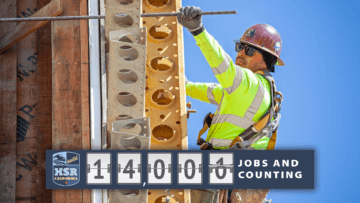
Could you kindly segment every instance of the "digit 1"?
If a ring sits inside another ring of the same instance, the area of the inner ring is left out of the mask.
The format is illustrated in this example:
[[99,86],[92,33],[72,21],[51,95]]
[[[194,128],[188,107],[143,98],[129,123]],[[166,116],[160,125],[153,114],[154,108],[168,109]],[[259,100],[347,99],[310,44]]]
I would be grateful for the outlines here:
[[96,161],[94,165],[94,166],[98,165],[98,173],[96,177],[95,175],[95,179],[104,179],[104,176],[101,176],[101,163],[100,159]]
[[[219,168],[216,168],[215,171],[216,177],[219,179],[223,179],[226,175],[226,170],[224,167],[224,171],[222,175],[220,176],[219,172]],[[223,165],[223,158],[221,158],[215,163],[218,165]]]

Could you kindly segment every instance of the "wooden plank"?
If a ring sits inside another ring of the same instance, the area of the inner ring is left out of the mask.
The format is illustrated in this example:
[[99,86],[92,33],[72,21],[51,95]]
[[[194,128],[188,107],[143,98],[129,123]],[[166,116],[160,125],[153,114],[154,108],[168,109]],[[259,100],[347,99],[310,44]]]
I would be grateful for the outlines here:
[[[1,202],[7,202],[5,203],[15,202],[16,176],[16,99],[16,76],[17,54],[17,47],[13,47],[4,53],[0,54],[0,134],[0,175],[1,179],[0,186],[0,198]],[[0,4],[3,9],[0,13],[0,18],[11,18],[16,17],[16,1],[8,0],[0,0]],[[16,27],[16,23],[12,22],[13,23],[2,23],[0,27],[0,36],[6,34]]]
[[[17,115],[18,121],[17,126],[19,127],[17,130],[17,154],[16,158],[17,162],[16,171],[17,175],[16,188],[16,201],[18,202],[27,203],[36,202],[36,197],[37,187],[36,183],[37,177],[37,173],[38,125],[38,117],[37,113],[38,105],[38,90],[37,57],[37,52],[36,48],[37,42],[37,32],[28,35],[22,40],[18,42],[17,46],[18,50],[17,59],[18,63],[17,68]],[[37,0],[17,0],[17,16],[23,18],[29,17],[36,12]],[[25,122],[20,122],[21,119]]]
[[[1,38],[0,43],[0,53],[4,52],[6,50],[37,29],[46,23],[46,21],[32,21],[30,22],[22,22],[20,23],[7,34],[3,37]],[[62,0],[54,0],[34,14],[33,13],[32,17],[48,17],[55,16],[59,15],[62,11],[62,7],[61,4]]]
[[[81,87],[82,119],[82,150],[91,150],[90,127],[90,116],[89,93],[89,53],[88,30],[88,20],[80,20],[80,31],[81,53]],[[80,15],[88,15],[88,0],[80,0]],[[91,189],[83,190],[83,198],[82,203],[91,203]]]
[[[37,202],[46,203],[52,203],[52,190],[46,188],[46,180],[44,175],[46,172],[46,154],[46,150],[52,150],[52,69],[50,68],[52,65],[51,50],[51,26],[50,22],[48,22],[38,29],[37,34],[37,43],[38,75],[39,88],[38,117],[38,124],[39,128],[38,139],[37,168],[37,196],[36,198]],[[37,8],[40,9],[47,5],[51,0],[37,0]]]
[[[81,90],[81,49],[80,20],[73,20],[71,21],[52,21],[52,73],[53,83],[52,98],[53,104],[52,108],[53,122],[52,131],[53,129],[53,150],[82,150],[82,113]],[[78,202],[82,202],[83,198],[82,190],[53,190],[53,203]],[[80,13],[80,0],[63,0],[63,11],[62,15],[67,16],[78,16]]]

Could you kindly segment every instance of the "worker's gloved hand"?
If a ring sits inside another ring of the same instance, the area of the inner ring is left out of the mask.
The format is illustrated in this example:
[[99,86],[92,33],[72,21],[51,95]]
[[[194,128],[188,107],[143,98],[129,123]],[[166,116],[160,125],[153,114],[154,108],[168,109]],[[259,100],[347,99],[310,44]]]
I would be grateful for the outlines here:
[[202,23],[202,15],[200,14],[201,10],[199,7],[191,6],[192,7],[186,6],[188,7],[182,7],[180,8],[180,12],[177,16],[178,21],[183,27],[187,28],[190,32],[194,32],[202,28],[203,24]]

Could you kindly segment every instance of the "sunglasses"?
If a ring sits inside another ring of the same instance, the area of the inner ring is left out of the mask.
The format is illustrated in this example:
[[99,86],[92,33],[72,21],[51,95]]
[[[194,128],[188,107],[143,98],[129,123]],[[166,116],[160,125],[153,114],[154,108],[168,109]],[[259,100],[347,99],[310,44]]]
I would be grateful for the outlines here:
[[245,54],[249,56],[253,56],[255,51],[256,51],[261,54],[263,53],[259,50],[253,47],[246,45],[245,45],[242,43],[236,42],[235,47],[236,52],[240,52],[241,51],[245,48]]

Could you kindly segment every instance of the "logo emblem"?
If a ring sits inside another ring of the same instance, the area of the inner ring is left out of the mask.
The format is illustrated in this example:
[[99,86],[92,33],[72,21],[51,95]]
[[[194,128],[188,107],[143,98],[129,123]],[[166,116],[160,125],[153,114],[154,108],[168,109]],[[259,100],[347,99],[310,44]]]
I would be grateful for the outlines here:
[[280,49],[280,42],[276,42],[275,45],[275,50],[277,53]]
[[253,37],[256,32],[256,30],[252,29],[248,29],[245,33],[244,35],[251,38],[252,37]]
[[61,186],[71,186],[76,184],[80,182],[80,154],[72,152],[61,152],[53,154],[53,167],[52,172],[53,170],[53,177],[52,175],[53,181],[54,183]]

